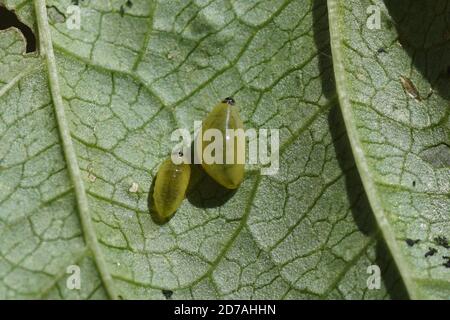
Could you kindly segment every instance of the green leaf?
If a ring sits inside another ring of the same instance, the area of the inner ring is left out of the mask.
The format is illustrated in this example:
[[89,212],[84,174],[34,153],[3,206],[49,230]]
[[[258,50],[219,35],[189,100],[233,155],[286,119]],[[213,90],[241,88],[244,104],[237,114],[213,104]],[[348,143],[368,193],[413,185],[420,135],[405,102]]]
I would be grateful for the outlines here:
[[[405,297],[404,281],[411,297],[435,297],[444,294],[448,284],[434,274],[448,272],[438,265],[421,267],[424,246],[432,244],[425,242],[407,249],[403,239],[422,235],[420,229],[405,233],[416,225],[419,207],[426,206],[427,242],[438,228],[443,235],[448,230],[448,203],[448,170],[444,152],[437,159],[428,147],[425,157],[435,164],[432,175],[417,179],[415,193],[392,181],[382,183],[375,179],[378,159],[368,160],[368,148],[354,149],[368,139],[376,139],[359,126],[349,98],[356,81],[348,82],[351,66],[362,57],[353,53],[344,55],[339,37],[350,36],[358,43],[360,32],[339,30],[343,26],[336,3],[330,6],[334,67],[332,63],[326,1],[155,1],[133,0],[130,8],[121,1],[81,1],[81,29],[67,29],[69,1],[5,1],[39,37],[39,54],[24,54],[20,32],[12,28],[0,33],[0,213],[0,298],[165,299],[164,290],[173,291],[171,299],[248,299],[372,299]],[[154,223],[148,211],[148,193],[159,166],[175,144],[169,139],[173,130],[183,127],[193,131],[193,120],[202,120],[218,101],[232,95],[238,103],[246,128],[280,129],[280,173],[264,177],[256,166],[247,168],[245,180],[236,192],[224,190],[202,175],[172,220],[163,227]],[[448,117],[436,129],[420,130],[423,147],[448,133]],[[380,266],[382,279],[380,290],[369,290],[367,268],[372,265]],[[70,290],[71,275],[67,268],[74,265],[80,267],[81,290]],[[437,110],[433,117],[439,117],[438,99],[447,91],[437,89],[425,106]],[[381,92],[405,103],[406,97],[399,87]],[[400,134],[384,148],[404,148]],[[420,296],[410,284],[418,279],[423,285]],[[408,272],[429,272],[430,276],[408,276]],[[399,207],[402,211],[395,226],[392,219]],[[351,22],[364,21],[366,12]],[[138,184],[138,192],[130,191],[131,184]],[[382,121],[387,131],[392,122]],[[407,48],[398,52],[408,58]],[[417,206],[410,203],[417,193]],[[422,167],[410,171],[418,175]]]
[[[447,299],[450,295],[450,269],[443,267],[443,256],[448,255],[448,249],[437,246],[434,239],[439,236],[448,236],[450,232],[450,142],[449,102],[450,84],[449,80],[450,50],[448,17],[450,12],[448,1],[408,1],[374,2],[381,13],[381,29],[366,28],[367,10],[372,1],[337,1],[329,0],[329,8],[332,52],[339,99],[358,169],[379,226],[402,277],[411,298],[438,298]],[[411,98],[401,85],[400,76],[410,79],[422,97],[421,101]],[[438,248],[438,254],[425,259],[424,254],[430,247]],[[408,239],[421,239],[419,244],[411,248],[404,241]]]

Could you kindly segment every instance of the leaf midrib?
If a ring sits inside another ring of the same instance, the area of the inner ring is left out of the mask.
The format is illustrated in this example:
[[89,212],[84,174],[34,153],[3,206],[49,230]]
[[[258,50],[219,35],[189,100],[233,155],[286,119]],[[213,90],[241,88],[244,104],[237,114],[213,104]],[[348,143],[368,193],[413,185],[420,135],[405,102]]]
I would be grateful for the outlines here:
[[344,121],[352,150],[359,173],[370,204],[373,210],[378,225],[395,262],[403,281],[407,291],[412,299],[416,299],[421,298],[416,284],[411,277],[409,268],[405,258],[398,245],[394,233],[390,224],[386,217],[385,212],[381,203],[377,188],[371,175],[358,133],[353,118],[350,100],[347,94],[345,70],[343,63],[343,58],[340,35],[342,34],[340,27],[338,1],[334,0],[328,0],[328,10],[330,34],[330,41],[332,52],[334,72],[336,80],[336,88]]
[[39,36],[41,54],[47,62],[48,76],[48,83],[53,102],[58,129],[65,158],[70,177],[74,185],[74,192],[81,223],[81,226],[88,249],[91,251],[104,286],[110,298],[114,299],[118,298],[111,275],[108,269],[93,226],[86,193],[72,140],[60,90],[57,68],[48,20],[45,0],[37,0],[34,2]]

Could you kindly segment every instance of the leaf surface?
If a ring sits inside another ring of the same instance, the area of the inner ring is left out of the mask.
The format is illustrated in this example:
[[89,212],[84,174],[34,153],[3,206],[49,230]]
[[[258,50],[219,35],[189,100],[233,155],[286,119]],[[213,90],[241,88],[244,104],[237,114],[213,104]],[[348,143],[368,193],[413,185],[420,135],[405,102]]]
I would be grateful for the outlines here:
[[[119,2],[81,1],[81,30],[70,30],[57,13],[65,13],[70,1],[38,1],[34,3],[7,1],[7,7],[16,10],[19,17],[33,26],[40,42],[40,55],[23,55],[21,47],[8,45],[19,41],[17,30],[10,29],[0,35],[0,49],[6,63],[1,66],[10,72],[0,75],[0,235],[0,297],[164,299],[166,290],[173,291],[171,298],[252,298],[257,299],[342,298],[349,299],[403,297],[402,283],[390,254],[379,237],[340,114],[333,77],[326,1],[134,1],[131,9]],[[202,176],[169,224],[159,226],[153,222],[147,208],[148,193],[159,165],[168,155],[173,145],[169,137],[176,128],[193,129],[193,121],[203,119],[216,103],[227,96],[233,96],[239,105],[246,128],[280,128],[280,172],[272,176],[261,176],[258,166],[248,166],[242,186],[234,193],[218,187],[207,176]],[[382,281],[380,290],[369,290],[367,267],[374,264],[381,268]],[[69,290],[67,266],[79,265],[81,273],[81,290]],[[133,183],[138,185],[138,192],[129,191]]]

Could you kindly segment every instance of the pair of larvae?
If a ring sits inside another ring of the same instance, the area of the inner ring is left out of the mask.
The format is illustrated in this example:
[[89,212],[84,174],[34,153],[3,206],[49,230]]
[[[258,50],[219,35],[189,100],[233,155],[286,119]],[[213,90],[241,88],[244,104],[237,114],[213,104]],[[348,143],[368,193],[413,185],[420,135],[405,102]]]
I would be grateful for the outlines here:
[[[154,210],[159,221],[166,222],[170,219],[181,204],[185,197],[186,191],[189,184],[191,172],[190,164],[183,163],[179,164],[174,164],[170,156],[160,167],[156,176],[153,195]],[[222,146],[226,146],[226,141],[231,138],[228,135],[227,129],[243,129],[243,124],[233,98],[225,98],[222,102],[215,106],[203,122],[202,127],[203,132],[212,128],[220,130],[223,137]],[[236,189],[242,181],[244,176],[244,164],[234,163],[236,164],[207,164],[202,160],[202,166],[206,173],[218,183],[224,187],[230,189]],[[238,145],[236,139],[234,142],[234,155],[243,150],[236,150]],[[203,150],[207,146],[202,139],[200,151],[203,155]],[[226,147],[223,151],[223,157],[226,158]],[[182,153],[178,154],[183,157]]]

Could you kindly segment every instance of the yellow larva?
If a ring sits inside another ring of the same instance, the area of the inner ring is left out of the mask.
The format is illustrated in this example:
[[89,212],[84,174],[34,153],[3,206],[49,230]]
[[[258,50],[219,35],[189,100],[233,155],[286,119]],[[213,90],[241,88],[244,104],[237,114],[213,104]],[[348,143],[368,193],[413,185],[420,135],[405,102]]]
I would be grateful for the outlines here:
[[163,162],[158,171],[154,187],[153,196],[154,209],[157,216],[157,220],[160,222],[167,222],[173,215],[179,207],[184,199],[189,182],[191,173],[190,165],[185,163],[177,164],[174,163],[170,157]]
[[[226,98],[211,111],[203,122],[202,129],[203,133],[208,129],[217,129],[222,133],[223,139],[223,163],[221,164],[216,163],[208,164],[202,161],[202,166],[208,175],[221,185],[229,189],[236,189],[242,181],[244,176],[244,163],[238,163],[237,159],[240,156],[245,156],[245,143],[239,144],[236,136],[230,136],[226,129],[244,129],[243,123],[239,115],[238,109],[233,98]],[[234,151],[234,162],[230,164],[226,164],[227,152]],[[234,139],[233,149],[227,148],[226,140]],[[204,141],[202,143],[201,152],[203,153],[209,143]]]

